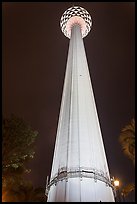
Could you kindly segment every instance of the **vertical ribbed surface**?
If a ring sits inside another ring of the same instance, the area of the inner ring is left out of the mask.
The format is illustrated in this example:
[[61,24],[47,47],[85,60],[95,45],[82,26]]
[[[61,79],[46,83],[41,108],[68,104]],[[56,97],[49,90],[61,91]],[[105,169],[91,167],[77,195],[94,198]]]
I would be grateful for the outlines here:
[[[109,179],[109,173],[100,128],[94,98],[87,62],[83,41],[81,34],[80,27],[76,24],[72,29],[71,39],[70,40],[67,64],[63,91],[62,100],[57,132],[55,148],[50,181],[52,181],[61,169],[65,169],[69,172],[73,169],[94,169],[98,171],[102,171]],[[99,180],[95,181],[94,178],[79,177],[74,175],[74,176],[67,179],[68,180],[63,179],[59,181],[54,185],[51,186],[48,195],[48,202],[98,202],[100,201],[113,202],[114,198],[112,188],[105,183]]]

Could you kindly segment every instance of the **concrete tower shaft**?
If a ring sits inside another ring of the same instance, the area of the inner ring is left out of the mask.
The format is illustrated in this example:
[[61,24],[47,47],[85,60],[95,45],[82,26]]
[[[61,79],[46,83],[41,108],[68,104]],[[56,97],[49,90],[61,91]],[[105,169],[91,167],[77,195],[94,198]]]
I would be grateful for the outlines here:
[[64,84],[61,106],[58,125],[55,147],[50,181],[47,185],[46,192],[48,196],[47,202],[100,202],[98,201],[107,202],[114,202],[113,187],[110,180],[109,172],[104,148],[98,117],[90,77],[85,50],[83,42],[82,30],[80,25],[76,23],[72,26],[71,31],[68,55]]

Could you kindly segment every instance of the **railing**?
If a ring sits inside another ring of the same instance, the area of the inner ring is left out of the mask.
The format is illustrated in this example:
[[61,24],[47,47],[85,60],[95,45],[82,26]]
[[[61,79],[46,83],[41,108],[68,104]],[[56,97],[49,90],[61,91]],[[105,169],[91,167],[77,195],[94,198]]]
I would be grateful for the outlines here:
[[47,179],[47,181],[45,194],[48,195],[49,190],[52,185],[56,185],[59,181],[66,180],[67,183],[69,177],[70,178],[75,178],[79,177],[82,180],[83,177],[88,178],[93,178],[96,183],[98,179],[99,180],[107,184],[106,185],[106,186],[110,186],[114,192],[115,194],[115,189],[111,181],[107,175],[103,171],[99,170],[98,170],[94,168],[88,169],[90,168],[82,167],[76,168],[66,169],[66,167],[61,167],[63,168],[60,168],[58,172],[50,181],[49,183]]

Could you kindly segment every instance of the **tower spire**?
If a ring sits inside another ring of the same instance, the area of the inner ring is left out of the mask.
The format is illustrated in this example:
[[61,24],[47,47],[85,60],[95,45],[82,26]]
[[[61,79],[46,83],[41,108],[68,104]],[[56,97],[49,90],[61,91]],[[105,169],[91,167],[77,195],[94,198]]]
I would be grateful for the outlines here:
[[110,178],[102,136],[99,123],[92,87],[84,45],[83,38],[86,37],[90,30],[92,25],[92,20],[90,14],[85,9],[78,6],[73,6],[65,11],[61,18],[60,23],[61,29],[65,36],[70,39],[67,63],[64,84],[62,99],[59,118],[54,154],[50,179],[49,183],[47,185],[46,192],[48,196],[47,202],[114,202],[113,187]]

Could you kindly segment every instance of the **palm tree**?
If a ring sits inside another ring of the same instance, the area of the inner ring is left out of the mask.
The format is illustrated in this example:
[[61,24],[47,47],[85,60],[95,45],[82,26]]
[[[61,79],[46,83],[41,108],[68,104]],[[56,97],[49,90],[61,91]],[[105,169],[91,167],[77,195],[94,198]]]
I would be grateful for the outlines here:
[[[135,122],[134,117],[131,121],[131,123],[127,125],[122,129],[119,137],[119,141],[122,147],[123,151],[128,157],[129,158],[132,160],[134,165],[135,165]],[[121,192],[122,197],[124,198],[131,192],[135,190],[135,184],[133,183],[131,183],[123,187],[122,191]]]
[[132,119],[130,124],[125,126],[121,131],[121,133],[119,137],[119,142],[121,143],[123,151],[133,162],[134,165],[135,163],[135,122],[134,118]]

